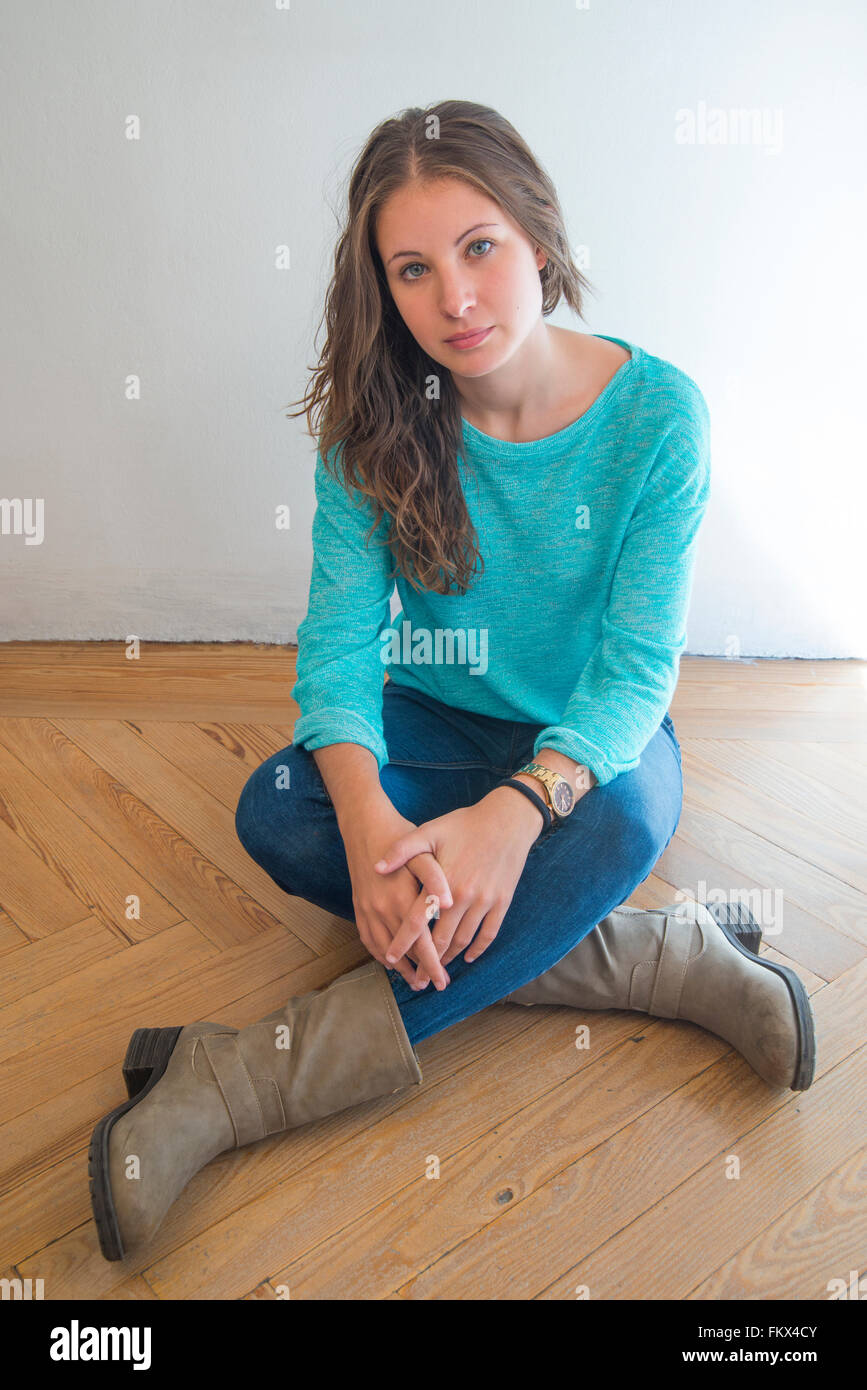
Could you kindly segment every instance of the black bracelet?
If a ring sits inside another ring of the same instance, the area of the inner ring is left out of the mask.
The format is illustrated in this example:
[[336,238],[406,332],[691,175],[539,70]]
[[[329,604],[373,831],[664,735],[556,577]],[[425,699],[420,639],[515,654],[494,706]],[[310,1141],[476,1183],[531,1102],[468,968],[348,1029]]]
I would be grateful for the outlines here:
[[543,798],[524,783],[514,778],[507,778],[497,785],[514,787],[523,793],[534,802],[543,814],[544,823],[540,835],[546,830],[551,828],[555,818]]

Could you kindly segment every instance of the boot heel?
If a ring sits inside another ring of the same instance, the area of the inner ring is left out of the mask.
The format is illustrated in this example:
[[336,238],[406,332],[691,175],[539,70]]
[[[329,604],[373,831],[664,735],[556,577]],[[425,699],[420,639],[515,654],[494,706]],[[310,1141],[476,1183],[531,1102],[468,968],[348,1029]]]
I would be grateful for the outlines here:
[[138,1029],[132,1034],[123,1063],[122,1072],[129,1098],[133,1098],[146,1086],[155,1070],[160,1074],[164,1071],[182,1027],[168,1028]]
[[729,904],[724,902],[720,903],[706,904],[711,914],[730,937],[736,937],[739,944],[758,957],[762,935],[761,928],[755,920],[749,908],[739,902]]

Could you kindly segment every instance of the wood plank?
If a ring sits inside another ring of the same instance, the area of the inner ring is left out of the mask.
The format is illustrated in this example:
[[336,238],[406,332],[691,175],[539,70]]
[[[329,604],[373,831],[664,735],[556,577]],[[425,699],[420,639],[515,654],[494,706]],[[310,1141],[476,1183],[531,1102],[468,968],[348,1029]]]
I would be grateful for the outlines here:
[[56,981],[62,982],[66,976],[71,975],[95,962],[126,948],[127,943],[95,918],[89,917],[42,940],[29,944],[26,950],[12,953],[4,963],[0,979],[0,1008]]
[[808,994],[812,995],[827,982],[811,972],[799,962],[763,942],[759,952],[760,958],[786,967],[794,971],[802,981]]
[[729,683],[736,685],[777,684],[838,684],[863,685],[867,662],[855,659],[761,658],[737,658],[685,655],[681,657],[679,685],[690,686],[700,683]]
[[[171,1026],[176,1017],[202,1018],[223,997],[249,993],[254,981],[284,975],[312,959],[308,950],[278,927],[253,942],[218,952],[189,924],[182,924],[163,940],[146,942],[34,992],[0,1010],[0,1119],[9,1119],[27,1109],[33,1085],[44,1098],[99,1070],[106,1052],[122,1054],[134,1026]],[[98,1022],[94,1021],[84,1000],[102,999]],[[129,1022],[140,1009],[151,1021],[144,1025]]]
[[[257,866],[253,866],[284,903],[283,917],[271,913],[227,876],[223,869],[179,835],[176,826],[130,790],[133,780],[125,784],[88,755],[50,720],[7,720],[0,732],[4,745],[71,809],[99,838],[95,843],[110,843],[126,865],[133,866],[165,902],[173,904],[176,920],[190,920],[215,944],[231,945],[269,930],[283,920],[289,899]],[[151,919],[143,899],[140,919],[124,920],[125,935],[140,941],[164,928],[162,918]],[[297,918],[300,929],[318,938],[316,927],[303,912]],[[223,808],[221,813],[230,820],[234,841],[234,817]],[[188,791],[190,802],[196,803],[196,790]],[[130,725],[129,739],[137,738]]]
[[[867,839],[867,824],[861,840],[825,828],[817,816],[783,804],[732,775],[722,779],[717,767],[689,750],[683,749],[683,767],[690,804],[718,814],[775,845],[779,849],[798,857],[805,863],[821,869],[862,894],[867,893],[867,858],[863,847]],[[854,817],[853,831],[857,834],[857,821]]]
[[864,718],[861,713],[801,712],[770,710],[745,710],[722,708],[694,708],[692,704],[686,707],[675,700],[670,709],[678,738],[699,738],[809,742],[815,741],[824,746],[864,740]]
[[731,1300],[828,1299],[834,1290],[829,1281],[842,1278],[848,1286],[851,1270],[863,1268],[867,1239],[867,1206],[864,1196],[867,1185],[867,1147],[862,1148],[819,1182],[806,1196],[792,1203],[781,1215],[685,1296],[691,1300]]
[[[41,781],[0,740],[0,778],[7,815],[20,839],[47,865],[78,902],[74,912],[58,924],[66,928],[90,913],[100,919],[106,926],[132,940],[160,932],[178,923],[179,911],[109,844],[71,810],[58,793]],[[14,897],[14,886],[4,885],[5,900],[21,925],[28,930],[28,919],[23,916],[24,905]],[[134,895],[139,900],[141,917],[137,920],[127,917],[128,899]],[[41,902],[38,911],[45,912]]]
[[[23,946],[30,944],[29,938],[17,925],[9,914],[0,905],[0,955],[12,952]],[[2,885],[0,885],[0,892],[2,892]]]
[[[221,724],[208,724],[207,728],[168,720],[140,720],[137,725],[127,720],[146,743],[210,796],[215,796],[233,816],[247,778],[273,753],[281,751],[282,746],[268,730],[267,724],[257,729],[256,746],[261,752],[261,758],[256,758],[248,745],[238,743],[238,733],[217,735],[217,730],[225,730]],[[236,730],[252,726],[235,726]]]
[[156,1295],[147,1282],[141,1275],[131,1277],[107,1292],[100,1296],[101,1300],[134,1301],[157,1301]]
[[[0,862],[3,866],[0,890],[8,921],[6,936],[7,948],[14,948],[65,929],[81,920],[86,913],[80,897],[64,881],[54,867],[43,859],[38,842],[30,844],[0,817]],[[11,931],[14,918],[15,934]]]
[[856,740],[867,738],[864,690],[860,684],[823,683],[819,681],[804,684],[721,680],[716,683],[704,681],[693,684],[678,697],[679,685],[671,707],[672,718],[676,720],[682,709],[685,714],[730,712],[735,710],[747,717],[760,714],[793,714],[824,717],[830,720],[842,716],[852,721],[853,727],[857,729],[860,721],[861,732],[851,735]]
[[[837,1166],[846,1166],[864,1145],[864,1128],[850,1123],[853,1111],[867,1097],[867,1049],[860,1050],[823,1074],[807,1092],[749,1131],[735,1135],[694,1172],[612,1239],[589,1252],[538,1295],[546,1299],[568,1298],[576,1283],[589,1284],[592,1298],[623,1299],[647,1297],[649,1271],[653,1269],[653,1293],[662,1298],[682,1299],[724,1259],[745,1242],[756,1238],[796,1200],[800,1201]],[[732,1154],[740,1161],[740,1178],[726,1180],[725,1173]],[[680,1235],[686,1228],[691,1232],[688,1243]],[[777,1180],[785,1170],[786,1182]]]
[[851,762],[860,764],[867,768],[867,744],[862,743],[840,744],[835,744],[834,749],[836,755],[845,758]]
[[[124,1099],[121,1070],[126,1040],[122,1051],[115,1051],[108,1065],[79,1080],[71,1080],[65,1088],[0,1124],[0,1192],[5,1194],[0,1207],[0,1248],[15,1248],[18,1257],[52,1240],[52,1233],[65,1232],[86,1219],[87,1183],[82,1189],[82,1172],[87,1173],[87,1146],[96,1122]],[[15,1245],[15,1241],[24,1231],[33,1244]],[[130,1036],[137,1020],[130,1019]],[[66,1210],[73,1212],[67,1224]]]
[[852,760],[851,744],[820,743],[803,741],[798,743],[779,742],[767,745],[768,756],[797,764],[816,784],[835,790],[843,800],[843,811],[863,816],[867,807],[867,793],[863,765],[860,760]]
[[247,643],[197,643],[141,642],[138,659],[127,659],[125,642],[50,642],[10,642],[0,644],[0,716],[126,719],[185,719],[191,722],[230,720],[257,723],[297,718],[298,706],[288,695],[293,684],[296,647]]
[[[106,1056],[122,1055],[135,1023],[129,1024],[141,1008],[155,1021],[146,1026],[171,1026],[172,1019],[163,1017],[194,991],[210,959],[216,972],[230,967],[229,952],[220,952],[189,923],[182,923],[156,938],[148,939],[6,1005],[0,1014],[0,1120],[7,1120],[31,1107],[34,1094],[46,1099],[100,1069]],[[297,942],[286,949],[297,950]]]
[[[218,875],[237,885],[279,921],[285,919],[288,896],[245,851],[235,832],[234,813],[145,743],[128,722],[63,719],[56,722],[68,738],[113,777],[136,790],[136,796],[179,835],[208,865],[219,865]],[[327,954],[345,941],[353,926],[324,913],[313,918],[300,914],[293,918],[293,930],[303,934],[303,943],[318,954]],[[257,930],[270,929],[272,920],[262,927],[252,910],[242,924],[248,938]]]
[[699,757],[718,771],[722,786],[734,777],[750,788],[760,791],[769,801],[813,819],[830,835],[837,835],[862,847],[867,836],[867,786],[858,804],[852,797],[841,800],[838,790],[802,770],[795,760],[789,761],[779,752],[786,745],[730,740],[718,743],[709,739],[690,740],[682,744],[683,757]]
[[260,764],[285,747],[289,740],[280,741],[266,726],[209,724],[200,726],[168,720],[148,720],[132,726],[139,732],[144,741],[189,779],[219,801],[234,815],[244,784]]

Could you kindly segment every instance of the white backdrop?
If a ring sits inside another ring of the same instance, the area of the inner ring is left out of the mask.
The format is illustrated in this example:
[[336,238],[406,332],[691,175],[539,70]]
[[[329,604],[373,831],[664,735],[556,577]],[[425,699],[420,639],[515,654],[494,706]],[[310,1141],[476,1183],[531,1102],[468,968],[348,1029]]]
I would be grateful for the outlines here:
[[[515,125],[555,180],[574,248],[584,247],[594,288],[582,322],[561,307],[550,321],[633,341],[688,371],[707,396],[712,423],[713,494],[702,533],[688,628],[688,652],[736,656],[864,657],[864,254],[867,21],[862,0],[731,0],[722,6],[702,0],[474,0],[260,0],[149,0],[3,1],[0,17],[2,371],[0,375],[0,639],[294,640],[306,607],[311,558],[314,442],[283,411],[305,388],[350,165],[376,123],[406,106],[460,97],[496,107]],[[290,528],[277,526],[279,507],[289,507]]]

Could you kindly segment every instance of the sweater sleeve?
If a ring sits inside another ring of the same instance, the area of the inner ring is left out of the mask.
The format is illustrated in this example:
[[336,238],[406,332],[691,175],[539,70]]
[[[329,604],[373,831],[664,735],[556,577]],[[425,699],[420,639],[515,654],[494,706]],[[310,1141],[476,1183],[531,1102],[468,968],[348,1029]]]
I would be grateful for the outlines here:
[[710,494],[710,424],[706,402],[696,387],[697,403],[687,420],[667,436],[657,454],[628,525],[614,574],[601,634],[566,705],[559,725],[545,727],[534,741],[534,756],[547,746],[590,768],[601,786],[637,766],[641,754],[667,711],[678,680],[680,655],[686,644],[686,625],[699,530]]
[[299,626],[295,683],[290,693],[301,709],[293,732],[293,743],[310,751],[332,744],[351,741],[367,748],[376,756],[379,771],[389,761],[382,724],[382,699],[385,668],[379,634],[389,621],[394,580],[388,578],[392,568],[391,551],[375,543],[387,535],[388,517],[384,516],[368,544],[365,538],[374,517],[368,500],[354,488],[352,494],[324,468],[321,454],[317,453],[314,485],[317,505],[312,526],[313,559],[307,615]]

